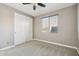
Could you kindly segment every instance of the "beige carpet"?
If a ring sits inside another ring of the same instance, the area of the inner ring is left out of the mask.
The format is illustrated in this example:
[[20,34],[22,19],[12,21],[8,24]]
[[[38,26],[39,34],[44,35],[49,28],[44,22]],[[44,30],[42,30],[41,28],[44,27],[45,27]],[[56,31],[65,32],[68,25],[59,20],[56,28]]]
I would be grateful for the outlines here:
[[13,48],[8,49],[3,51],[0,51],[0,56],[78,56],[78,54],[76,50],[72,49],[59,46],[50,44],[37,41],[33,40],[35,41],[30,41],[20,45]]

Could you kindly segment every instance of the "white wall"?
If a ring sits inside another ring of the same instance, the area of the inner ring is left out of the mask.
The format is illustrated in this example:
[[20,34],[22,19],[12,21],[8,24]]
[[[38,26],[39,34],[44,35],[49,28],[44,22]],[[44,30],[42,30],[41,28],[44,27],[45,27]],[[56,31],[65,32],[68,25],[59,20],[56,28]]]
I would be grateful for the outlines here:
[[44,15],[43,16],[53,15],[58,14],[59,15],[58,26],[58,32],[57,33],[43,32],[42,31],[42,26],[41,28],[42,24],[41,26],[42,23],[40,19],[42,16],[39,16],[40,17],[35,18],[34,23],[34,29],[35,27],[34,32],[34,38],[36,39],[45,40],[50,42],[54,42],[67,45],[72,46],[76,46],[77,40],[77,6],[75,5],[73,6],[72,6],[62,9],[56,11],[48,14]]
[[79,52],[79,4],[77,4],[77,25],[78,29],[77,27],[78,35],[77,46]]
[[2,48],[8,46],[13,45],[13,25],[14,13],[12,9],[0,4],[0,48]]
[[14,45],[14,13],[17,12],[26,16],[28,17],[30,16],[28,16],[24,13],[17,10],[9,7],[2,4],[0,4],[0,48],[4,48],[8,46]]

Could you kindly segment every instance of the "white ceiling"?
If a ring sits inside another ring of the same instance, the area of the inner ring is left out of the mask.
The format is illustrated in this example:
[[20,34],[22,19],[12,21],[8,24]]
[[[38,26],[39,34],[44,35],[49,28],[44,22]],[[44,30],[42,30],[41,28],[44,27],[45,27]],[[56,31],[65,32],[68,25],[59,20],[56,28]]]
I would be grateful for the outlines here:
[[60,9],[73,5],[75,5],[75,3],[43,3],[47,6],[45,8],[38,6],[37,7],[35,11],[33,9],[33,5],[32,4],[24,5],[20,3],[6,3],[4,4],[13,8],[15,8],[21,11],[34,17],[37,16],[47,13],[52,12],[56,10]]

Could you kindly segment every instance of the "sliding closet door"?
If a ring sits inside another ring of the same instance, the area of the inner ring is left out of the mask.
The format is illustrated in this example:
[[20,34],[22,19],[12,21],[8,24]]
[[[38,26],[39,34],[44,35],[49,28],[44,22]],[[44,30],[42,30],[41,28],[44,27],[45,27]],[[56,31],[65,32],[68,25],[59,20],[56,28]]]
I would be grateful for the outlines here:
[[14,26],[14,44],[16,45],[21,44],[32,39],[32,19],[29,17],[22,15],[18,13],[15,13],[15,17]]

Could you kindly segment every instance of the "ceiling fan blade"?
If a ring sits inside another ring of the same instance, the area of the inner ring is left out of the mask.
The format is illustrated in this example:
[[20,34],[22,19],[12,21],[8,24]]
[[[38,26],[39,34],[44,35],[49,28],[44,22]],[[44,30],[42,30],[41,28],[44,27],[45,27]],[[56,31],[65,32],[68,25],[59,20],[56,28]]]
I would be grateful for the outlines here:
[[23,5],[30,4],[32,3],[22,3]]
[[44,4],[40,3],[37,4],[42,7],[46,7]]
[[33,10],[36,10],[36,6],[34,4],[33,6]]

